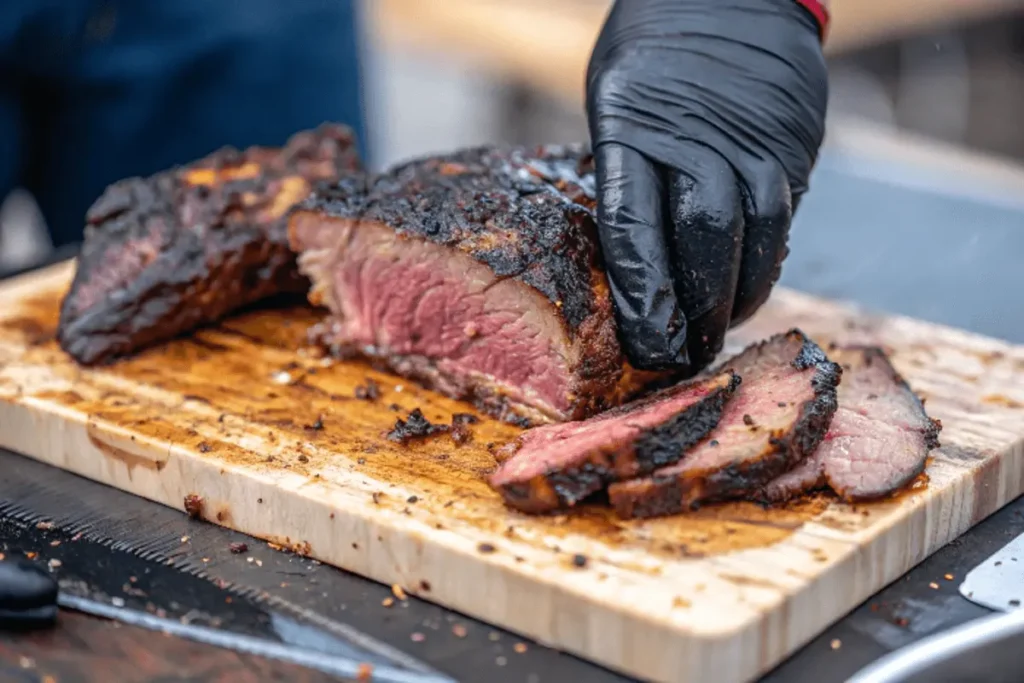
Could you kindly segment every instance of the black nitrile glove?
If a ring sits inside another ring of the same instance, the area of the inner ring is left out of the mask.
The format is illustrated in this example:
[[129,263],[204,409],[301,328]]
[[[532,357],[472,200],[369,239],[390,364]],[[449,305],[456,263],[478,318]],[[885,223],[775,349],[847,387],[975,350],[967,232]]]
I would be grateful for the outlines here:
[[616,306],[622,343],[632,364],[645,369],[673,368],[698,373],[721,350],[726,329],[748,318],[766,300],[781,271],[792,213],[805,189],[823,137],[827,95],[827,76],[816,19],[795,0],[617,0],[595,46],[587,76],[587,111],[597,171],[600,238]]
[[31,629],[52,626],[56,621],[58,610],[57,601],[58,587],[56,580],[43,569],[26,560],[0,561],[0,629]]

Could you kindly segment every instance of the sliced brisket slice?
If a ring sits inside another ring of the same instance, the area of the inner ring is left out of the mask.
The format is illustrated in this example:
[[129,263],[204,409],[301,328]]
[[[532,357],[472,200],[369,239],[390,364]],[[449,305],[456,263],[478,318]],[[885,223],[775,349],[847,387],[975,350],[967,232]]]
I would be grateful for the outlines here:
[[718,423],[723,407],[740,384],[740,378],[732,372],[724,372],[710,378],[677,385],[654,394],[637,403],[620,407],[584,421],[549,425],[528,430],[508,450],[514,452],[489,479],[490,485],[500,492],[510,506],[525,512],[538,513],[571,506],[610,483],[642,475],[678,461],[688,449],[705,437]]
[[310,282],[300,275],[287,239],[287,210],[306,197],[316,181],[335,181],[358,168],[359,162],[351,130],[342,126],[326,124],[315,130],[295,134],[283,148],[222,149],[196,162],[145,178],[130,178],[111,185],[87,212],[84,243],[72,285],[62,304],[57,340],[65,351],[82,365],[104,362],[219,319],[231,311],[274,294],[307,291]]
[[729,498],[748,497],[758,492],[768,482],[795,466],[816,448],[827,430],[837,407],[837,387],[843,372],[817,345],[798,330],[792,330],[750,347],[723,366],[739,374],[743,381],[734,398],[726,405],[718,425],[710,435],[678,463],[661,469],[645,477],[609,486],[609,498],[621,517],[647,517],[674,513],[693,508],[704,502]]
[[928,452],[939,445],[940,423],[928,417],[922,403],[892,366],[883,350],[873,347],[848,347],[829,350],[829,356],[844,368],[843,380],[838,392],[839,406],[828,432],[816,451],[791,471],[770,482],[764,489],[764,498],[772,502],[782,501],[808,490],[828,485],[844,500],[855,501],[882,497],[897,490],[913,480],[923,471]]
[[311,302],[327,306],[333,316],[321,328],[322,340],[340,353],[356,353],[378,360],[390,370],[454,398],[471,401],[492,414],[515,421],[538,423],[582,418],[621,403],[651,376],[632,371],[624,361],[617,338],[608,282],[601,263],[594,223],[594,176],[589,152],[583,147],[545,147],[533,150],[483,147],[416,160],[367,180],[364,194],[322,188],[296,209],[290,222],[291,244],[300,254],[300,269],[312,279]]

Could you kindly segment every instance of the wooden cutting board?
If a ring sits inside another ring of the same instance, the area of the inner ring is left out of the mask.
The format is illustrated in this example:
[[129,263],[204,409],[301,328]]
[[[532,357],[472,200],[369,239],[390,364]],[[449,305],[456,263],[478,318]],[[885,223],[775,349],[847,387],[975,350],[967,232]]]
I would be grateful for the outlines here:
[[[850,507],[821,496],[771,511],[747,504],[720,505],[675,518],[629,522],[592,507],[570,515],[539,518],[509,512],[482,479],[495,463],[486,446],[507,441],[517,429],[485,419],[473,427],[473,441],[459,447],[447,436],[402,448],[381,435],[416,406],[432,420],[446,421],[468,408],[356,363],[331,363],[295,352],[316,312],[302,308],[254,312],[100,370],[81,370],[53,342],[58,304],[72,271],[69,263],[0,286],[0,446],[182,510],[187,497],[201,497],[201,516],[391,585],[638,677],[670,681],[745,682],[766,671],[843,614],[949,541],[1024,491],[1024,348],[913,320],[875,316],[781,289],[731,340],[731,349],[796,325],[820,341],[881,343],[944,427],[942,441],[918,487],[884,502]],[[381,385],[377,402],[354,398],[369,377]]]

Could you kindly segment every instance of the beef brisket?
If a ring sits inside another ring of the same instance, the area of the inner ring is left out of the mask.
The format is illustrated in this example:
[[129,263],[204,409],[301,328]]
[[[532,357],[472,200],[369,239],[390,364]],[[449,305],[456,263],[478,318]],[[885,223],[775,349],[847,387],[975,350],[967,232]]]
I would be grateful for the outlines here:
[[750,347],[724,365],[743,379],[735,396],[725,407],[719,423],[706,440],[685,455],[679,463],[661,469],[646,477],[613,484],[609,488],[609,497],[619,515],[625,517],[646,517],[673,513],[693,508],[704,502],[729,498],[750,497],[771,480],[792,468],[815,450],[828,428],[837,407],[837,386],[843,371],[815,343],[796,329]]
[[100,363],[216,320],[235,309],[276,293],[306,291],[310,283],[299,274],[287,240],[286,211],[308,195],[313,182],[335,181],[360,166],[352,134],[343,126],[326,124],[315,130],[294,134],[284,148],[221,149],[199,161],[145,178],[130,178],[111,185],[87,212],[84,243],[72,285],[62,304],[58,340],[63,349],[82,364]]
[[489,479],[490,485],[500,492],[510,506],[526,512],[537,513],[571,506],[612,482],[643,475],[678,461],[687,449],[695,445],[716,426],[724,406],[740,383],[740,378],[731,372],[724,372],[710,378],[678,385],[661,391],[632,405],[622,406],[585,421],[556,424],[528,430],[501,455],[513,453]]
[[594,176],[589,152],[581,147],[546,147],[535,150],[482,147],[413,161],[379,176],[367,178],[364,191],[322,189],[296,208],[290,222],[290,238],[301,268],[313,281],[310,300],[328,307],[333,317],[321,328],[322,340],[340,353],[356,353],[378,360],[392,371],[508,420],[539,422],[579,419],[623,402],[631,392],[652,377],[629,369],[618,344],[608,282],[600,260],[594,222]]
[[849,347],[829,350],[829,356],[844,368],[843,380],[838,390],[839,406],[824,440],[815,452],[793,469],[769,483],[764,489],[764,498],[773,502],[782,501],[808,490],[828,485],[844,500],[855,501],[876,498],[889,494],[910,482],[923,470],[928,452],[937,447],[941,424],[927,416],[922,403],[892,366],[883,350],[872,347]]

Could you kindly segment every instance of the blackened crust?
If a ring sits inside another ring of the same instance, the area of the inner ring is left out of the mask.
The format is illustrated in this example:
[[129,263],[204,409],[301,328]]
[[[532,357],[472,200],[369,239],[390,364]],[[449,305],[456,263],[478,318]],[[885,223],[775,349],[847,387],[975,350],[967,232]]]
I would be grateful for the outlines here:
[[[475,387],[456,379],[455,394],[442,389],[436,371],[418,364],[410,376],[426,386],[474,403],[491,414],[542,422],[582,419],[625,401],[657,376],[630,371],[622,353],[616,331],[615,314],[601,256],[595,221],[595,179],[590,152],[586,146],[546,146],[532,149],[479,147],[412,161],[365,180],[364,190],[354,197],[350,188],[319,188],[294,211],[305,221],[322,216],[322,234],[303,241],[293,236],[293,247],[312,250],[332,244],[332,220],[355,221],[362,226],[385,226],[400,238],[424,240],[467,256],[491,269],[498,280],[516,279],[541,294],[548,308],[540,314],[555,319],[569,342],[568,409],[545,416],[492,387]],[[337,262],[315,273],[314,293],[323,288],[333,292],[330,271],[344,265]],[[409,362],[387,359],[387,349],[373,354],[397,371]],[[343,259],[342,249],[330,257]]]
[[253,147],[242,152],[226,147],[196,162],[145,178],[130,178],[111,185],[88,211],[84,242],[71,288],[63,300],[57,337],[61,347],[79,363],[87,365],[105,362],[219,319],[234,310],[264,298],[281,293],[300,293],[308,289],[308,280],[299,274],[286,234],[286,210],[306,195],[314,181],[337,179],[360,166],[351,132],[347,127],[325,124],[316,130],[297,133],[280,149]]
[[[492,476],[490,482],[511,507],[527,513],[541,513],[572,506],[612,482],[644,475],[677,462],[687,450],[705,438],[718,424],[723,408],[742,381],[736,373],[729,373],[728,379],[701,399],[658,426],[644,430],[630,444],[611,444],[608,451],[589,452],[586,461],[575,467],[549,470],[542,475],[523,481],[504,481]],[[625,406],[616,413],[628,412],[629,406]],[[706,381],[722,381],[716,377]]]
[[655,476],[612,486],[609,490],[609,497],[618,515],[624,518],[644,518],[675,514],[690,509],[695,509],[703,503],[736,498],[756,499],[762,487],[771,480],[792,468],[815,450],[827,432],[838,406],[837,391],[843,369],[837,364],[829,361],[820,347],[798,330],[791,330],[788,335],[798,334],[803,340],[802,348],[792,363],[799,370],[816,367],[811,382],[814,396],[803,403],[796,419],[787,431],[774,435],[766,449],[756,458],[712,470],[687,471],[677,476]]
[[556,305],[571,328],[576,330],[594,313],[596,278],[604,281],[594,221],[595,191],[592,158],[586,146],[544,146],[532,150],[485,146],[414,160],[368,179],[366,196],[354,202],[349,192],[317,191],[297,207],[302,210],[321,212],[329,216],[382,223],[401,234],[423,238],[437,244],[465,252],[494,271],[499,278],[515,277],[537,289]]

